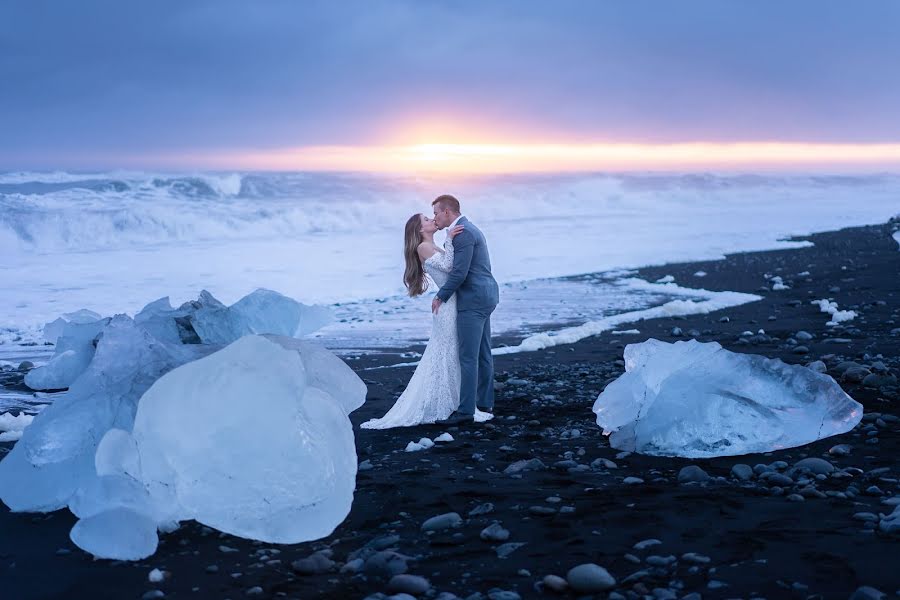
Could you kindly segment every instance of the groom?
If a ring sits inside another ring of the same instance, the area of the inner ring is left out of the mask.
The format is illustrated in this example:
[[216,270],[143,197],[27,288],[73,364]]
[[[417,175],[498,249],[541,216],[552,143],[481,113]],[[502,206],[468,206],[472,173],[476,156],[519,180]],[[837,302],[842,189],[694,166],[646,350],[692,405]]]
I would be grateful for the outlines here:
[[463,224],[464,228],[453,240],[454,252],[453,267],[446,282],[437,293],[432,305],[433,312],[437,313],[443,304],[456,292],[458,341],[461,372],[459,408],[444,422],[450,424],[472,422],[476,406],[482,411],[493,412],[494,400],[493,373],[493,361],[490,342],[490,316],[499,301],[499,287],[492,275],[487,244],[484,235],[461,214],[459,201],[451,195],[441,195],[432,202],[435,224],[441,229]]

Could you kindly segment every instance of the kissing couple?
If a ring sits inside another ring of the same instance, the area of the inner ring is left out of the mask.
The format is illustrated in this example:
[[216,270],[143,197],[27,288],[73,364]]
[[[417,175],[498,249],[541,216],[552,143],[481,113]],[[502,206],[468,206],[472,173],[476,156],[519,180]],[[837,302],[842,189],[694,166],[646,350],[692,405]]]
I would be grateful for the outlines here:
[[[385,416],[362,423],[361,428],[382,429],[440,422],[449,425],[486,421],[493,418],[494,397],[490,318],[499,301],[499,287],[492,274],[487,242],[482,232],[462,215],[459,201],[451,195],[441,195],[432,202],[434,218],[418,213],[409,218],[405,226],[404,241],[405,272],[403,278],[410,297],[418,296],[428,291],[430,278],[439,288],[432,302],[432,327],[430,336],[419,363],[406,388]],[[434,243],[434,232],[446,228],[449,233],[442,249]]]

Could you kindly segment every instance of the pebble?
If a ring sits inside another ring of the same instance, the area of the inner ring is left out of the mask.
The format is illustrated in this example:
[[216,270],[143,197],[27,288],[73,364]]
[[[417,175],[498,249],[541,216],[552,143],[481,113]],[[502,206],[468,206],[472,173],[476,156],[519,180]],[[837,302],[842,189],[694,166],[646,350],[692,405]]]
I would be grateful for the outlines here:
[[18,366],[18,370],[21,371],[28,371],[34,368],[36,366],[30,361],[22,361]]
[[207,573],[214,574],[219,572],[219,567],[216,565],[208,565],[205,570]]
[[888,596],[882,592],[870,586],[863,586],[856,589],[849,599],[850,600],[886,600]]
[[520,472],[528,471],[545,470],[547,467],[540,459],[535,458],[527,460],[521,460],[511,464],[504,470],[504,474],[508,475],[522,473]]
[[794,493],[795,494],[791,494],[786,497],[787,500],[793,502],[801,502],[805,501],[805,499],[802,495]]
[[259,586],[255,586],[246,590],[246,595],[251,596],[255,596],[262,595],[264,592],[263,588]]
[[696,465],[690,465],[681,469],[677,476],[679,483],[691,483],[708,481],[710,477],[703,469]]
[[750,466],[745,464],[740,463],[734,465],[731,470],[731,474],[738,479],[742,481],[747,481],[753,478],[753,470]]
[[681,557],[684,561],[693,563],[698,564],[707,564],[711,561],[710,557],[693,552],[689,552],[682,555]]
[[810,457],[801,460],[794,464],[794,469],[801,470],[807,470],[816,475],[821,474],[826,475],[832,473],[836,468],[827,460],[815,457]]
[[488,592],[488,600],[521,600],[521,596],[517,593],[513,591],[502,590],[498,589],[493,589]]
[[852,447],[847,444],[839,444],[830,448],[828,452],[830,455],[837,456],[847,456],[851,453]]
[[805,331],[801,330],[794,334],[794,338],[802,342],[806,342],[811,341],[814,337],[813,335]]
[[428,580],[420,576],[405,574],[400,574],[392,577],[388,584],[388,590],[395,593],[402,593],[409,594],[414,596],[425,593],[432,588]]
[[158,583],[163,581],[165,577],[163,572],[155,568],[149,572],[148,577],[148,581],[152,583]]
[[875,514],[870,512],[858,512],[852,515],[853,520],[872,522],[878,521],[879,517]]
[[631,476],[630,477],[626,477],[623,481],[624,484],[629,485],[634,485],[643,484],[644,480],[640,478]]
[[374,468],[373,465],[370,460],[367,459],[358,464],[358,471],[365,471],[370,470]]
[[451,512],[430,518],[423,523],[421,527],[421,531],[438,531],[461,526],[463,524],[463,520],[459,514],[454,512]]
[[616,581],[607,570],[593,563],[587,563],[572,568],[567,574],[566,578],[569,585],[578,593],[594,593],[607,590],[615,586]]
[[544,587],[556,592],[564,592],[568,587],[568,582],[563,578],[553,574],[543,577],[543,583]]
[[497,522],[483,529],[480,533],[480,539],[487,541],[504,541],[508,539],[511,533]]
[[396,552],[385,550],[376,553],[367,559],[364,566],[365,572],[370,575],[381,576],[385,578],[404,573],[408,570],[407,557]]
[[676,557],[672,555],[664,556],[655,555],[651,555],[646,558],[646,562],[652,566],[661,567],[667,567],[677,561]]
[[651,538],[651,539],[642,540],[634,544],[633,548],[640,551],[658,545],[662,544],[661,540]]
[[616,463],[611,460],[604,458],[598,458],[590,463],[591,468],[600,469],[600,468],[613,469],[617,469],[618,467]]
[[142,600],[155,600],[165,598],[165,593],[160,590],[150,590],[142,595]]
[[494,511],[494,506],[491,502],[480,504],[471,510],[468,514],[470,516],[476,516],[481,515],[488,514]]
[[499,558],[504,558],[508,556],[521,547],[525,545],[525,543],[508,542],[497,547],[496,552]]
[[671,331],[671,336],[676,337],[682,336],[683,332],[681,328],[679,327],[673,327]]
[[324,573],[329,571],[333,568],[335,563],[327,556],[321,552],[316,552],[307,557],[293,561],[291,565],[295,572],[302,575],[312,575]]

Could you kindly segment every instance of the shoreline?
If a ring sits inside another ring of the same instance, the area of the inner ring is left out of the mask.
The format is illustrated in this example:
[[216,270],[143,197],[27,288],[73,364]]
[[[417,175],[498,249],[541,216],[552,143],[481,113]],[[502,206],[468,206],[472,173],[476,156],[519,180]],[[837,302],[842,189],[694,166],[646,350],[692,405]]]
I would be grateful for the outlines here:
[[[882,501],[900,498],[898,458],[900,442],[900,392],[895,384],[874,388],[840,376],[837,366],[846,359],[870,366],[879,361],[896,377],[900,371],[900,313],[900,253],[893,234],[900,221],[798,237],[814,246],[728,255],[723,259],[638,268],[637,276],[651,282],[672,274],[676,283],[702,283],[702,288],[759,295],[761,300],[710,313],[663,317],[622,326],[641,333],[615,336],[610,331],[538,351],[496,356],[497,419],[482,427],[444,428],[434,425],[382,431],[358,429],[359,423],[385,413],[412,374],[409,367],[367,370],[385,364],[385,355],[363,355],[349,363],[370,388],[366,404],[352,414],[361,468],[352,512],[333,534],[319,541],[283,547],[220,535],[192,522],[162,537],[158,553],[133,565],[93,560],[68,542],[68,531],[75,519],[65,510],[47,515],[11,513],[0,507],[0,579],[10,598],[138,598],[155,589],[169,598],[241,598],[259,585],[262,598],[360,598],[388,590],[387,579],[374,567],[366,576],[340,572],[340,565],[376,551],[396,551],[409,573],[427,578],[434,590],[464,597],[503,589],[527,598],[553,595],[539,589],[546,574],[562,576],[578,563],[595,562],[610,571],[622,596],[649,594],[655,588],[670,589],[678,598],[695,591],[707,599],[745,596],[846,598],[860,585],[871,585],[888,594],[897,594],[900,583],[888,567],[899,540],[883,535],[853,515],[887,513],[893,508]],[[758,455],[693,460],[635,455],[620,457],[595,425],[591,405],[604,385],[622,373],[622,348],[648,338],[715,340],[731,351],[757,353],[797,365],[822,359],[845,390],[866,408],[862,424],[851,432],[804,446]],[[795,503],[757,479],[740,482],[729,475],[733,464],[792,463],[806,456],[825,457],[849,477],[827,479]],[[454,511],[466,520],[460,529],[429,535],[419,530],[425,519]],[[825,298],[860,316],[830,328],[827,315],[809,302]],[[321,550],[337,563],[317,573],[303,574],[290,564]],[[449,431],[456,441],[421,452],[402,452],[407,442]],[[701,465],[714,479],[704,484],[678,484],[677,471],[689,464]],[[496,520],[511,533],[507,542],[483,542],[478,533]],[[538,458],[546,467],[514,476],[503,473],[512,463]],[[171,573],[162,583],[149,583],[146,576],[153,567]],[[830,455],[827,450],[838,443],[853,446],[848,456]],[[800,344],[787,343],[800,329],[816,336]],[[503,558],[497,557],[503,543],[525,543]],[[780,276],[789,289],[774,291],[767,275]],[[648,555],[676,558],[669,565],[647,563]],[[641,551],[633,545],[651,538],[662,543]],[[472,509],[492,503],[492,512],[470,515]],[[683,558],[689,552],[710,558],[706,563]],[[625,477],[639,477],[644,483],[627,485]],[[41,575],[52,567],[54,578]]]

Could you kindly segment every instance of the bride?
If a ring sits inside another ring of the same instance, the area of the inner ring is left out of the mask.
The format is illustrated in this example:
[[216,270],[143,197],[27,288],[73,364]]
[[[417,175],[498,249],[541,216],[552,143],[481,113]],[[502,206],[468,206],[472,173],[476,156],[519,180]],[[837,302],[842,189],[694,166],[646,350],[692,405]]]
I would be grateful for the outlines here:
[[[406,388],[385,416],[365,422],[360,427],[371,429],[383,429],[437,422],[446,419],[458,408],[460,401],[460,369],[458,353],[456,298],[453,294],[443,308],[433,315],[431,334],[419,363]],[[435,245],[434,234],[438,229],[434,220],[422,214],[415,214],[406,222],[404,238],[405,273],[404,282],[411,297],[425,293],[429,286],[426,274],[440,287],[446,280],[453,266],[453,238],[464,229],[458,225],[449,231],[443,250]],[[480,422],[490,420],[494,415],[476,409],[474,420]]]

